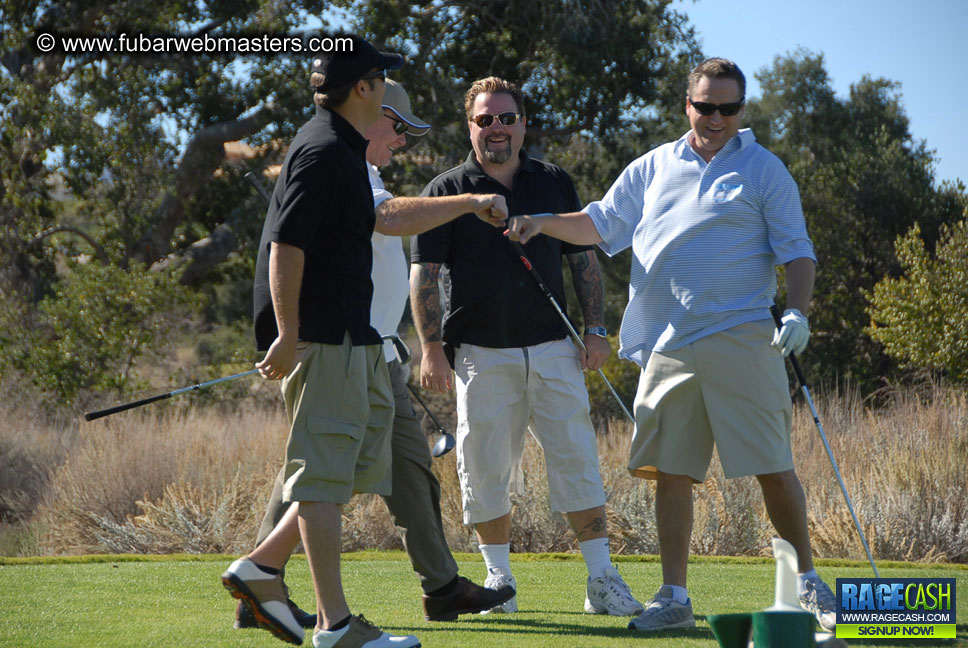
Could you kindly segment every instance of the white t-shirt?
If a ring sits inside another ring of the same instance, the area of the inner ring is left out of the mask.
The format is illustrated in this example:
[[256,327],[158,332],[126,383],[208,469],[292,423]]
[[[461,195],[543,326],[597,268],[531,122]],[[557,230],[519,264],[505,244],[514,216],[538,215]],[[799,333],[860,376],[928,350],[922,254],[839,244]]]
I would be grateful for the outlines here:
[[[397,333],[409,294],[408,267],[400,236],[387,236],[374,231],[372,235],[373,263],[371,277],[374,289],[371,306],[370,323],[381,336]],[[376,166],[369,165],[369,177],[374,199],[374,207],[378,206],[384,201],[393,197],[386,189]],[[384,352],[388,363],[396,358],[392,343],[384,341]]]

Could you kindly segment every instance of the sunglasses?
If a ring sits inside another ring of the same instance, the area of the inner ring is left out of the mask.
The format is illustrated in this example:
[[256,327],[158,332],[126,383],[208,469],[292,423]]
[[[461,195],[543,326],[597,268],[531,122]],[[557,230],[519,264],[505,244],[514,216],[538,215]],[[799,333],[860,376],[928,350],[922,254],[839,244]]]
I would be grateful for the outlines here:
[[384,116],[389,119],[394,123],[393,128],[394,132],[398,135],[404,134],[408,130],[408,125],[395,117],[389,114],[385,113]]
[[361,77],[360,80],[369,80],[378,79],[382,81],[386,81],[386,70],[379,70],[374,72],[369,73]]
[[740,111],[744,104],[744,99],[736,102],[717,104],[705,102],[697,102],[689,99],[690,104],[703,116],[709,116],[714,114],[718,110],[723,117],[735,116]]
[[494,115],[483,113],[475,116],[469,119],[481,128],[486,128],[491,126],[496,118],[502,125],[509,126],[515,124],[522,115],[518,113],[510,112],[505,112],[498,115]]

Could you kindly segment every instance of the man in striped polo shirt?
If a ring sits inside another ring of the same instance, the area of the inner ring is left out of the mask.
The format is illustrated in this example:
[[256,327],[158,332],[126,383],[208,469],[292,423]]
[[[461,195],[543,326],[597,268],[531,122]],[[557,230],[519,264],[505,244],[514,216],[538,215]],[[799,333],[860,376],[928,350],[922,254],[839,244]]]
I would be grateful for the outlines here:
[[[630,629],[650,631],[696,625],[686,587],[686,568],[693,519],[691,486],[704,480],[715,444],[727,479],[754,474],[762,487],[767,512],[778,533],[798,550],[800,604],[815,615],[824,629],[834,629],[834,595],[813,569],[804,493],[794,470],[790,440],[792,408],[782,356],[805,349],[810,334],[806,315],[813,288],[816,258],[805,225],[796,184],[780,160],[756,142],[751,129],[740,129],[745,97],[745,76],[731,60],[709,58],[691,71],[685,109],[692,129],[679,139],[656,148],[628,165],[601,201],[590,203],[583,212],[517,217],[509,223],[511,238],[527,241],[539,232],[575,243],[598,244],[609,256],[633,247],[629,302],[622,322],[620,354],[643,367],[635,403],[636,427],[628,468],[637,476],[656,480],[656,514],[664,583],[644,612],[629,623]],[[775,266],[784,264],[788,296],[781,331],[775,331],[769,310],[777,290]]]

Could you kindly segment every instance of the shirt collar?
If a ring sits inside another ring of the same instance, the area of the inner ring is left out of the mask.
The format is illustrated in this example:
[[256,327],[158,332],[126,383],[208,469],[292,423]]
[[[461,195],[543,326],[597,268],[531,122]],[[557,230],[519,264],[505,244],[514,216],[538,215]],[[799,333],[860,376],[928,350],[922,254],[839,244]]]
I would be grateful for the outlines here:
[[372,186],[379,188],[384,188],[384,184],[378,168],[378,167],[368,162],[367,164],[370,182]]
[[317,106],[316,109],[316,117],[330,124],[333,130],[355,151],[364,157],[369,142],[344,118],[333,110]]
[[[756,139],[751,128],[745,128],[738,131],[737,135],[730,139],[723,148],[729,153],[735,150],[743,150],[755,143]],[[675,150],[679,157],[682,157],[687,149],[698,155],[692,148],[689,142],[689,138],[692,133],[691,128],[675,142]]]
[[[467,176],[477,178],[487,178],[491,177],[486,174],[476,158],[473,148],[468,154],[464,164],[464,171]],[[517,173],[526,172],[534,172],[535,166],[532,160],[523,149],[519,153],[519,157],[521,164]]]

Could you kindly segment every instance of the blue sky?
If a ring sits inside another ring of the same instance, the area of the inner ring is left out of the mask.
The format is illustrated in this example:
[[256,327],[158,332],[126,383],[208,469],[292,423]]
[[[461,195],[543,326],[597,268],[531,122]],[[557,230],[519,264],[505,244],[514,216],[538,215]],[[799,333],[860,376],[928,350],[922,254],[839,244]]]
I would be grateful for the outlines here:
[[939,159],[935,168],[937,181],[960,179],[968,185],[968,128],[964,127],[968,109],[968,57],[964,51],[965,32],[968,27],[968,0],[814,0],[793,2],[789,0],[674,0],[672,7],[688,15],[700,38],[703,54],[733,59],[748,77],[748,97],[761,94],[753,73],[771,65],[776,56],[795,51],[799,45],[823,56],[837,96],[846,97],[851,85],[865,74],[901,82],[901,94],[913,137],[925,140]]

